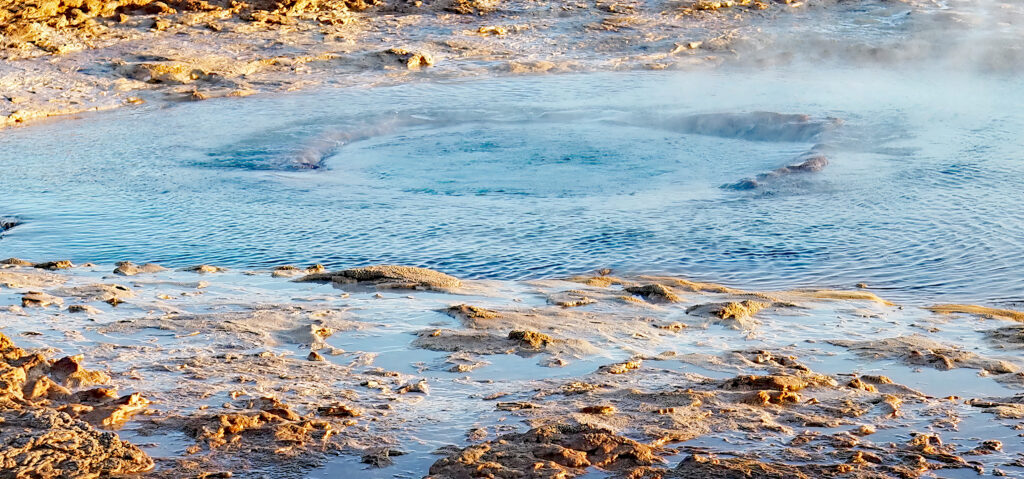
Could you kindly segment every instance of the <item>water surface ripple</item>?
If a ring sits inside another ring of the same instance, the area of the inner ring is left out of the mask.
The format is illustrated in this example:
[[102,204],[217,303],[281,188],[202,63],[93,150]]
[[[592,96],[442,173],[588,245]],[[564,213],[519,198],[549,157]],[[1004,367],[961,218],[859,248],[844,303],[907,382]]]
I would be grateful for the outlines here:
[[[239,268],[319,262],[335,267],[387,262],[433,267],[464,277],[513,279],[556,276],[609,267],[625,272],[667,272],[750,287],[851,286],[862,281],[897,298],[940,298],[1020,306],[1024,299],[1024,230],[1021,187],[1024,174],[1024,81],[1014,77],[934,75],[922,83],[921,74],[856,70],[744,73],[740,83],[729,72],[596,74],[431,83],[365,90],[338,90],[120,111],[3,132],[0,136],[0,217],[17,217],[23,224],[0,234],[0,255],[39,259],[69,258],[81,262],[152,261],[178,267],[203,262]],[[666,128],[662,118],[698,113],[772,111],[842,118],[846,123],[825,138],[831,165],[820,173],[796,175],[751,191],[724,190],[718,186],[789,164],[813,144],[754,141],[686,134]]]

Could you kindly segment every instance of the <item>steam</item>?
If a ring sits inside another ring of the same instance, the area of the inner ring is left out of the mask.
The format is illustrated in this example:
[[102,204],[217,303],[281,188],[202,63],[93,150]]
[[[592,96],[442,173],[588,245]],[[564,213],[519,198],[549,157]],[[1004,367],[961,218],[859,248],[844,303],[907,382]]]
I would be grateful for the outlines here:
[[729,46],[737,55],[740,63],[762,67],[773,67],[793,64],[920,69],[933,68],[962,72],[1012,74],[1024,71],[1024,3],[995,0],[925,0],[840,2],[833,0],[822,0],[768,19],[753,31],[737,35]]

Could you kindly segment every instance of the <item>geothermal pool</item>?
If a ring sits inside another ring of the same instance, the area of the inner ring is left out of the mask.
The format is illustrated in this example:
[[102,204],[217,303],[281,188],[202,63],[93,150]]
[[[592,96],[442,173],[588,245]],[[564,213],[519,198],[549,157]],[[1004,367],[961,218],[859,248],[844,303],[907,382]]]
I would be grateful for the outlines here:
[[[0,255],[82,262],[151,261],[174,267],[202,263],[238,268],[319,262],[334,267],[386,262],[436,268],[461,277],[515,279],[551,277],[607,268],[623,273],[646,272],[677,273],[750,288],[849,287],[861,282],[909,302],[923,296],[1011,306],[1022,302],[1024,229],[1019,178],[1024,174],[1024,98],[1020,76],[839,69],[753,72],[722,70],[711,72],[611,73],[424,83],[372,89],[350,89],[123,110],[6,131],[0,138],[0,216],[17,218],[22,224],[0,234]],[[759,110],[840,119],[842,124],[809,141],[764,141],[680,132],[671,119],[695,114],[746,113]],[[787,175],[748,191],[720,187],[791,163],[818,142],[824,145],[829,164],[823,171]]]
[[[118,451],[134,451],[130,467],[157,477],[466,477],[484,470],[549,477],[725,477],[756,468],[769,477],[934,477],[1023,476],[1024,302],[1024,62],[1020,6],[992,1],[824,2],[781,15],[777,7],[723,43],[710,41],[685,71],[617,72],[446,79],[195,102],[146,104],[0,131],[0,256],[28,259],[0,263],[0,340],[0,424],[0,457],[46,434],[124,439]],[[108,448],[86,455],[73,446],[44,451],[72,455],[71,469],[100,460]],[[394,263],[437,270],[379,268],[347,268]],[[621,445],[614,455],[592,443]],[[17,378],[23,363],[41,367]],[[119,261],[162,264],[136,269]],[[34,264],[66,259],[76,264]]]

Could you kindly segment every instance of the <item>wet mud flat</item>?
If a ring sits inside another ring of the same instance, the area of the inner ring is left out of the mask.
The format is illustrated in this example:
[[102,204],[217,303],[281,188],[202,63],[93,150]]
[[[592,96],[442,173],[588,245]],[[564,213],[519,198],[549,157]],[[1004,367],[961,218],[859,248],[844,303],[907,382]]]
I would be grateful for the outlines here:
[[850,290],[750,291],[673,276],[617,276],[611,271],[533,281],[463,280],[432,270],[394,265],[331,270],[318,265],[241,272],[205,265],[174,271],[153,264],[76,265],[63,261],[36,263],[11,259],[0,268],[0,477],[87,477],[140,473],[154,477],[537,477],[967,477],[1024,474],[1024,375],[1019,355],[1024,341],[1024,312],[973,305],[937,304],[925,308],[896,305],[863,286]]

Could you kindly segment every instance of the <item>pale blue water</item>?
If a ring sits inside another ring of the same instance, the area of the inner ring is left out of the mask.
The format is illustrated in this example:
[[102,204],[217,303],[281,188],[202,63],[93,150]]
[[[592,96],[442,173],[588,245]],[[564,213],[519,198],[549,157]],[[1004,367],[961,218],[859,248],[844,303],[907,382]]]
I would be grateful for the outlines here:
[[[831,69],[743,73],[741,82],[733,72],[588,74],[431,83],[211,101],[103,113],[0,132],[0,217],[15,216],[25,223],[0,235],[0,255],[43,260],[66,258],[77,262],[152,261],[172,266],[208,263],[240,268],[320,262],[335,267],[387,262],[433,267],[464,277],[509,279],[560,276],[609,266],[620,272],[665,272],[753,287],[827,286],[848,288],[861,281],[886,290],[886,297],[975,301],[1010,306],[1024,301],[1024,80],[1014,76]],[[683,134],[663,128],[659,118],[686,114],[763,110],[842,118],[846,123],[826,137],[831,165],[822,172],[797,175],[753,191],[723,190],[720,185],[788,164],[812,144],[756,141]],[[321,159],[320,169],[295,169],[295,157]],[[353,139],[337,148],[323,148],[339,138]]]

